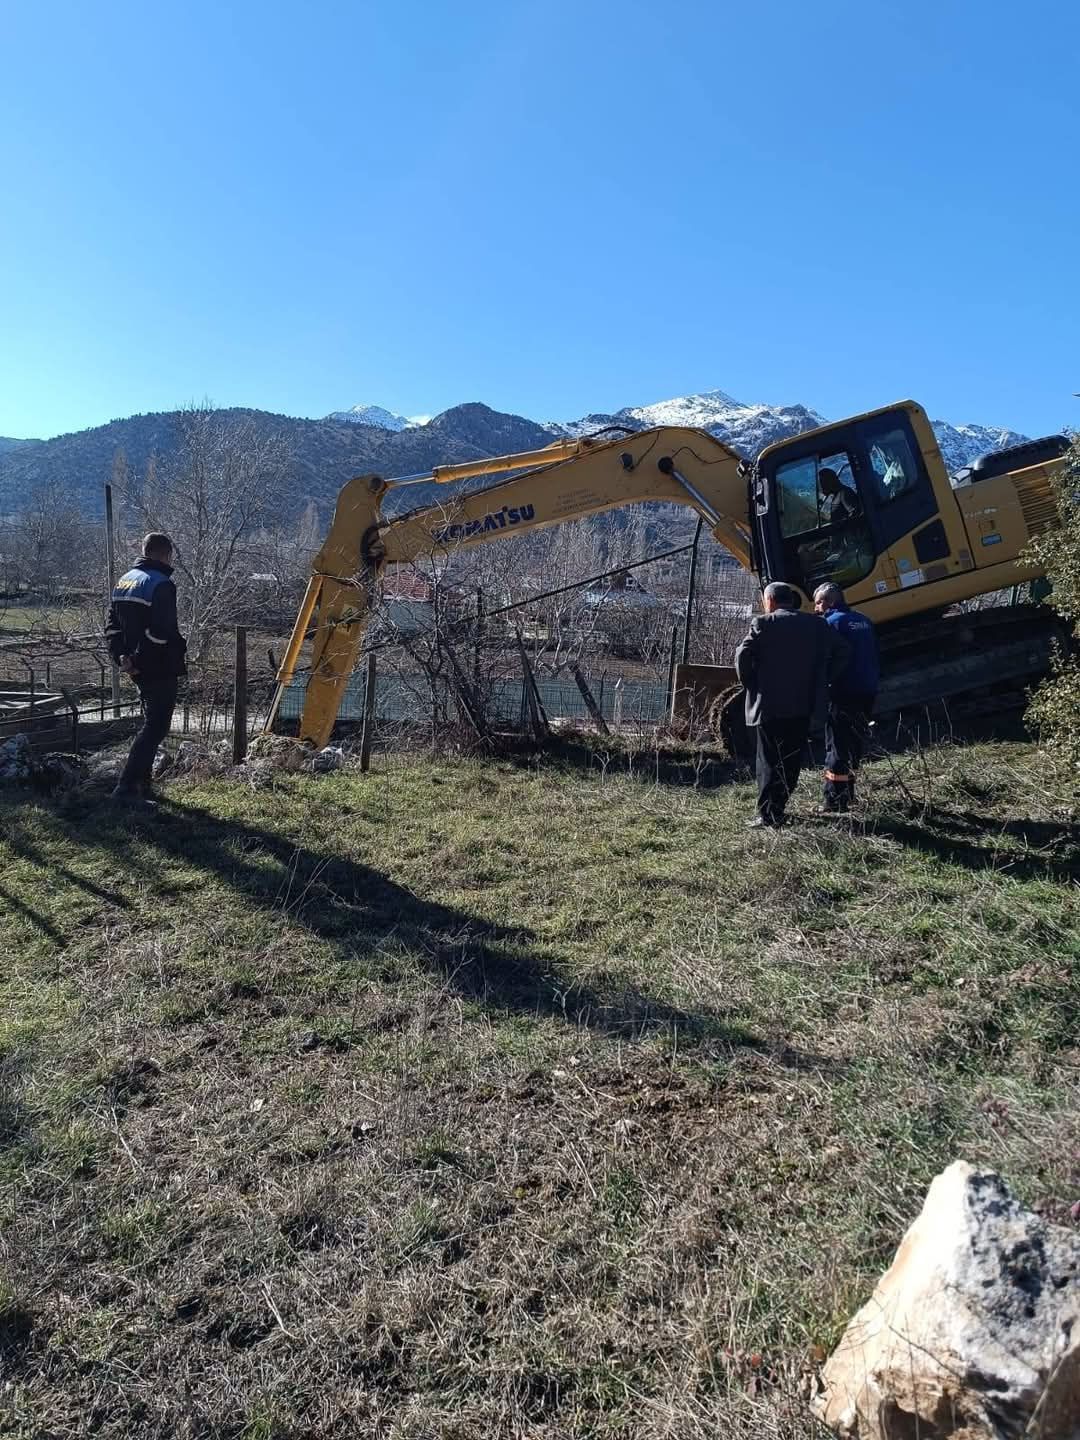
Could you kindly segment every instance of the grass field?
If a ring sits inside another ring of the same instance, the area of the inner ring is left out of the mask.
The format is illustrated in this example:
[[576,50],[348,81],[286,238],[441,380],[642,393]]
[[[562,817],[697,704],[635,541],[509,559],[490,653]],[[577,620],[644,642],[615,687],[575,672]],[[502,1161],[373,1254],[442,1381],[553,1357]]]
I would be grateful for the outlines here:
[[1080,1192],[1080,844],[1075,795],[1029,746],[997,744],[894,757],[869,768],[864,818],[838,822],[812,817],[815,785],[804,782],[798,823],[779,833],[745,832],[752,794],[717,761],[676,770],[657,756],[572,752],[562,761],[383,761],[370,776],[282,777],[270,785],[176,782],[159,817],[126,821],[90,790],[54,801],[10,793],[0,804],[0,997],[0,1430],[30,1437],[478,1437],[803,1437],[817,1434],[802,1401],[813,1371],[892,1254],[932,1175],[957,1156],[999,1167],[1023,1198],[1063,1224]]
[[0,636],[15,638],[33,633],[46,632],[76,633],[89,627],[89,622],[84,611],[59,604],[52,606],[22,606],[0,602]]

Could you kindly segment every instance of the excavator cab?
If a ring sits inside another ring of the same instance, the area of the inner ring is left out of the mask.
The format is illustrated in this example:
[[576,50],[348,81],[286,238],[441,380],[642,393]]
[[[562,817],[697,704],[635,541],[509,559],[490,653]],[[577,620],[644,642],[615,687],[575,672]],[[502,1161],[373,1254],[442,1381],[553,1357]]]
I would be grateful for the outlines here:
[[[939,516],[939,501],[928,459],[946,478],[932,435],[917,434],[918,407],[903,405],[821,429],[768,448],[759,459],[754,479],[752,511],[758,562],[763,581],[785,581],[809,596],[819,584],[830,580],[858,596],[879,594],[904,585],[903,576],[919,567],[950,558],[952,540]],[[899,545],[909,545],[914,535],[915,561],[896,553]]]

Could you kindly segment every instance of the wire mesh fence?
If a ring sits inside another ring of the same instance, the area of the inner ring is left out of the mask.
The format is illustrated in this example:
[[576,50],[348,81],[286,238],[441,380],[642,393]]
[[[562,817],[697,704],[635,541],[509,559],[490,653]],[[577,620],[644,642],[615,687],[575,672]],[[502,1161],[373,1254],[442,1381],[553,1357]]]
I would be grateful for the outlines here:
[[[66,695],[75,700],[83,743],[118,738],[139,720],[142,708],[138,689],[124,676],[114,698],[111,669],[88,654],[84,663],[42,666],[23,672],[25,687],[19,691],[21,727],[30,734],[47,725],[52,699]],[[429,734],[462,721],[457,691],[449,678],[385,666],[377,672],[374,713],[376,732],[384,745],[392,745],[394,738],[420,729]],[[582,674],[597,711],[612,730],[657,726],[668,718],[671,700],[667,672],[658,670],[631,678],[613,671]],[[172,737],[218,741],[232,737],[237,687],[231,667],[193,667],[181,686],[172,726]],[[489,679],[477,696],[490,729],[512,735],[531,731],[528,682],[523,671]],[[589,726],[594,719],[579,683],[572,678],[537,675],[535,684],[539,701],[549,723]],[[247,733],[258,733],[269,723],[276,689],[276,676],[268,669],[249,678],[245,688]],[[282,694],[276,720],[283,732],[296,731],[303,715],[308,676],[300,674]],[[365,707],[366,677],[359,668],[344,686],[338,720],[348,729],[361,722]]]
[[[378,656],[374,714],[377,741],[383,749],[459,734],[463,726],[487,734],[537,733],[536,707],[551,724],[639,729],[663,725],[670,717],[675,666],[688,648],[703,663],[726,662],[748,621],[754,594],[749,578],[727,566],[712,570],[702,561],[692,613],[685,600],[689,545],[652,560],[630,560],[618,570],[594,547],[538,557],[546,564],[465,575],[428,565],[403,567],[388,575],[367,624],[364,643]],[[88,743],[98,727],[137,720],[141,707],[137,688],[123,676],[114,695],[112,665],[93,626],[82,613],[65,627],[54,606],[41,605],[18,640],[10,627],[0,627],[0,681],[26,685],[40,695],[67,690],[75,695]],[[216,741],[232,736],[237,693],[231,628],[192,638],[188,672],[174,716],[173,735]],[[267,611],[247,630],[248,669],[243,684],[245,727],[251,735],[265,728],[273,710],[278,663],[288,648],[279,617]],[[302,720],[311,664],[316,663],[318,618],[305,640],[296,673],[277,705],[277,723],[284,732],[296,734]],[[346,729],[363,723],[366,679],[359,666],[342,688],[337,718]],[[689,620],[692,646],[683,641]]]
[[[652,678],[628,678],[605,672],[583,676],[605,721],[614,727],[624,724],[661,724],[671,707],[666,675],[657,674]],[[448,679],[425,676],[422,672],[407,674],[391,672],[378,677],[375,712],[377,721],[399,723],[416,718],[419,699],[443,712],[454,705],[454,690]],[[522,676],[494,680],[480,695],[488,719],[502,728],[525,731],[528,726],[527,680]],[[592,717],[577,681],[537,677],[536,683],[541,704],[550,721],[588,722]],[[358,671],[351,676],[343,692],[339,718],[343,722],[359,721],[364,713],[365,677]],[[297,722],[302,714],[308,678],[300,675],[284,694],[278,714],[282,722]]]

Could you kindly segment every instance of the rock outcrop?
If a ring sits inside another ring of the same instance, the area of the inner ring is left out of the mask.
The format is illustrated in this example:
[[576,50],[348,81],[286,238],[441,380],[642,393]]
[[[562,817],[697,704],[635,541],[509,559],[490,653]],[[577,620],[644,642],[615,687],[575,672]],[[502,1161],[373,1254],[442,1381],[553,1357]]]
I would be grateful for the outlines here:
[[933,1180],[924,1207],[868,1303],[854,1317],[822,1373],[823,1389],[814,1402],[817,1415],[844,1437],[881,1440],[1080,1440],[1080,1237],[1022,1208],[998,1176],[957,1162]]
[[76,784],[81,777],[82,767],[78,757],[59,753],[36,754],[26,734],[20,732],[0,742],[0,783],[23,786],[27,785],[41,791],[51,792]]

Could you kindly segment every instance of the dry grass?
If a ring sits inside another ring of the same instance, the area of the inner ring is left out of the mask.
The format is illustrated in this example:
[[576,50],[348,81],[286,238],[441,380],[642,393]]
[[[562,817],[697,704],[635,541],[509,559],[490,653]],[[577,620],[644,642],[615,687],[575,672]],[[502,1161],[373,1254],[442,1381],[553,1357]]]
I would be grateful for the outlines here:
[[889,1257],[935,1171],[957,1156],[998,1166],[1027,1200],[1062,1221],[1080,1190],[1076,1039],[1080,849],[1072,802],[1025,747],[985,746],[875,764],[865,822],[816,822],[807,784],[801,824],[773,836],[743,832],[751,796],[717,764],[567,747],[562,762],[386,763],[372,776],[283,777],[259,791],[226,781],[174,785],[162,817],[129,823],[89,796],[5,799],[0,931],[6,963],[0,1031],[0,1427],[24,1436],[387,1437],[808,1437],[816,1433],[801,1401],[805,1380]]

